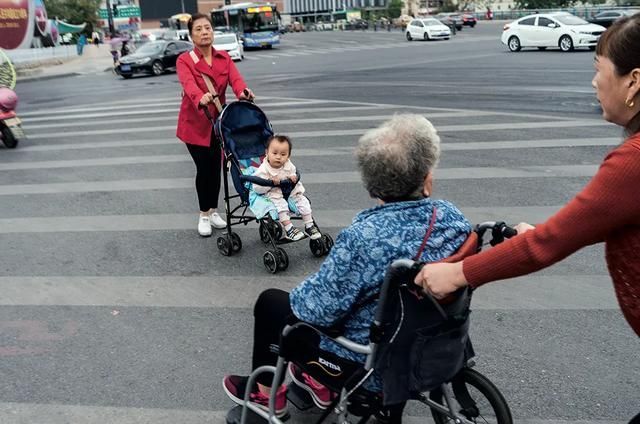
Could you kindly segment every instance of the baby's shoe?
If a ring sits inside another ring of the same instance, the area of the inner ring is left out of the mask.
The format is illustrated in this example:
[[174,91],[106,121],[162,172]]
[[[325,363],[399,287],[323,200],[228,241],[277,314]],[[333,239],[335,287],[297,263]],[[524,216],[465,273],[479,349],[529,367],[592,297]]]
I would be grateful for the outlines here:
[[316,240],[321,238],[321,233],[319,229],[315,223],[314,223],[310,226],[305,226],[305,231],[306,235],[310,237],[312,240]]
[[305,236],[305,234],[295,226],[291,226],[286,232],[286,238],[292,241],[297,241],[303,239]]

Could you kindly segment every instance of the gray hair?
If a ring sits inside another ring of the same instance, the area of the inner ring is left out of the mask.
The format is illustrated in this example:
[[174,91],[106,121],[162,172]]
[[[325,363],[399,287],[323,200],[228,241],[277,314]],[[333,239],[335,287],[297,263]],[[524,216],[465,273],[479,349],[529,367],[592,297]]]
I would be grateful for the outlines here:
[[378,127],[368,131],[360,138],[356,153],[356,157],[365,187],[371,196],[386,201],[400,200],[422,196],[424,180],[428,173],[436,167],[440,154],[440,139],[435,128],[425,117],[415,114],[398,114]]

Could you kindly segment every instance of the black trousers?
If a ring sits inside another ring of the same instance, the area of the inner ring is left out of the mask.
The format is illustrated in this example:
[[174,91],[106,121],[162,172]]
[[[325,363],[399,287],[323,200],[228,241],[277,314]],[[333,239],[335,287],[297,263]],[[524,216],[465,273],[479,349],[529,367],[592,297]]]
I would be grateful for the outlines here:
[[221,150],[218,140],[212,135],[210,146],[202,146],[186,144],[188,150],[191,155],[196,166],[196,175],[195,182],[200,211],[205,212],[212,208],[217,208],[221,181],[222,159]]
[[640,424],[640,413],[630,420],[629,424]]
[[[256,302],[254,309],[254,316],[255,320],[254,331],[254,339],[252,361],[252,370],[265,365],[275,366],[277,361],[278,355],[272,352],[272,346],[278,346],[283,328],[288,324],[292,324],[298,321],[292,312],[288,292],[277,289],[268,289],[261,293]],[[258,383],[267,386],[271,386],[273,375],[268,373],[263,373],[257,377]]]

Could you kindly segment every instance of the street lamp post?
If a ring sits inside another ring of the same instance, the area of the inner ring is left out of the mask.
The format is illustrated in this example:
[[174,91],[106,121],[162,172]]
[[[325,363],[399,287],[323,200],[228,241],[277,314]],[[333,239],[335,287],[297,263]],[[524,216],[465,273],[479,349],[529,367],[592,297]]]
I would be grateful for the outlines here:
[[110,34],[112,38],[115,36],[115,29],[114,25],[113,12],[111,2],[111,0],[106,0],[106,5],[108,17],[108,25]]
[[185,12],[184,0],[181,0],[181,8],[183,15]]

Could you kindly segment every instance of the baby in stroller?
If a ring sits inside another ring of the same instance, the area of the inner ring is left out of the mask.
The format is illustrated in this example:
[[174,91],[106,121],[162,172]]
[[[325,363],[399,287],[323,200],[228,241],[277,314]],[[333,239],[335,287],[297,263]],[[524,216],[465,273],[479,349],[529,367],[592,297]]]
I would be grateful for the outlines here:
[[[253,189],[256,193],[265,195],[276,205],[279,220],[285,230],[285,237],[292,241],[297,241],[307,236],[314,240],[321,238],[321,234],[313,219],[310,203],[305,194],[305,188],[298,180],[296,168],[290,160],[292,145],[290,138],[285,135],[274,135],[267,140],[266,147],[266,156],[254,175],[264,179],[270,180],[274,183],[273,187],[253,184]],[[293,200],[304,222],[304,232],[294,226],[289,215],[289,197]]]

